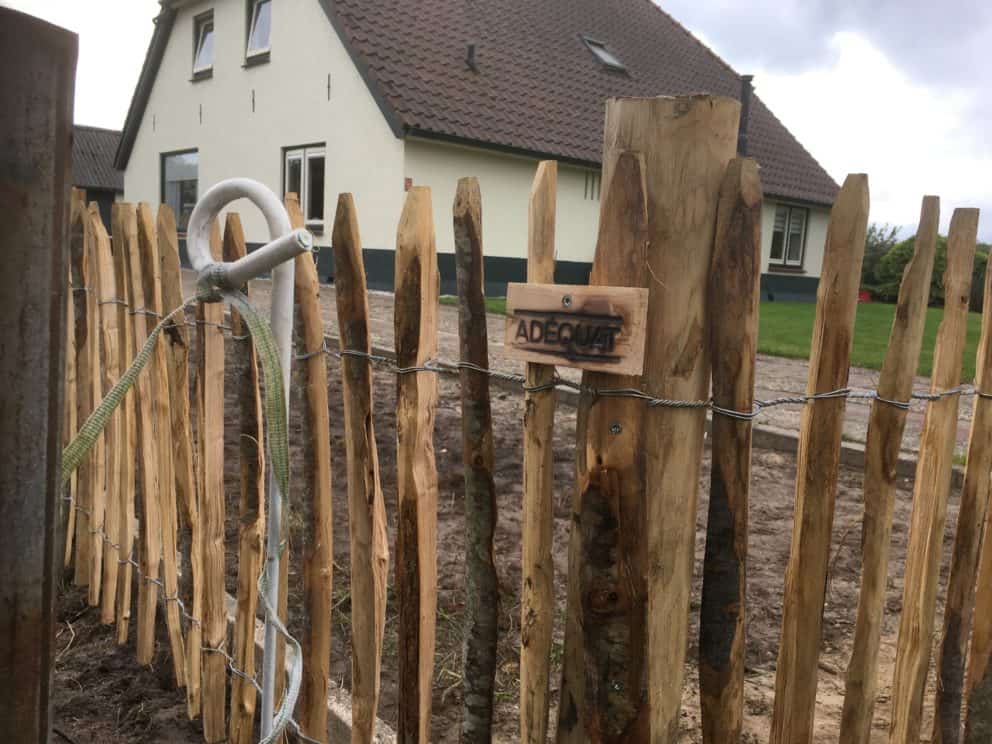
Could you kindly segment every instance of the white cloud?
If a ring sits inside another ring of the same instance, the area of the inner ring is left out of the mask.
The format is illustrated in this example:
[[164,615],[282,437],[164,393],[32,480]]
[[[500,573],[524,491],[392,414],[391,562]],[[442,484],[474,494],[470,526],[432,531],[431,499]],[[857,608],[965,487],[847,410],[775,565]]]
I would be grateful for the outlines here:
[[915,227],[921,196],[934,193],[942,197],[942,224],[946,227],[953,208],[963,206],[985,207],[981,234],[992,235],[992,181],[987,175],[992,168],[992,146],[977,135],[972,115],[979,105],[970,92],[950,89],[939,90],[913,81],[865,37],[855,32],[838,32],[829,40],[833,58],[828,64],[797,73],[765,68],[754,69],[757,92],[838,181],[848,172],[867,172],[870,178],[873,221]]
[[0,0],[0,4],[27,13],[76,32],[80,36],[76,86],[75,119],[77,123],[118,129],[122,127],[153,29],[153,21],[159,10],[158,0]]

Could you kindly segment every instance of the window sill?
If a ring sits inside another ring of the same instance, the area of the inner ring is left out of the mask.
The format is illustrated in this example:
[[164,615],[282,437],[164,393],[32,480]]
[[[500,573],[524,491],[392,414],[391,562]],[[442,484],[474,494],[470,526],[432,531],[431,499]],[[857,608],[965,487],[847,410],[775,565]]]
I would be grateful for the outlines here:
[[246,56],[244,63],[242,66],[245,69],[265,64],[270,62],[270,51],[263,52],[256,53]]
[[190,82],[194,83],[210,79],[213,77],[213,68],[198,71],[194,71],[192,76]]
[[804,275],[807,273],[802,266],[789,266],[778,264],[769,264],[768,269],[768,273],[776,273],[791,274]]

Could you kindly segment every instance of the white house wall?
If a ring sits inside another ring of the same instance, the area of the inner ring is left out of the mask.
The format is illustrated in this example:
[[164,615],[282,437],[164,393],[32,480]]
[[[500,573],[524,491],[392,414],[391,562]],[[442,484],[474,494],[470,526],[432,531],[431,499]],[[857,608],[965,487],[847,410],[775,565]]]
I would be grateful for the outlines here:
[[[125,197],[130,201],[160,202],[160,154],[194,148],[199,150],[199,194],[220,180],[232,177],[252,177],[280,193],[283,168],[283,147],[326,142],[325,229],[317,244],[328,246],[338,192],[349,191],[355,196],[364,244],[371,247],[392,247],[403,198],[403,142],[394,135],[317,0],[277,0],[273,4],[270,62],[243,69],[247,3],[242,0],[191,3],[179,10],[137,137],[125,176]],[[213,9],[215,34],[213,78],[191,83],[195,16]],[[248,242],[261,243],[269,239],[261,213],[245,202],[231,207],[241,214]],[[327,95],[328,73],[331,77],[331,97]]]
[[[454,253],[452,207],[459,177],[476,176],[479,180],[482,199],[484,252],[487,257],[525,258],[527,251],[527,228],[529,195],[539,160],[475,148],[412,138],[408,138],[406,144],[406,174],[415,184],[431,187],[438,252]],[[584,198],[586,170],[566,165],[559,165],[556,237],[557,258],[561,261],[591,262],[595,246],[600,201]]]

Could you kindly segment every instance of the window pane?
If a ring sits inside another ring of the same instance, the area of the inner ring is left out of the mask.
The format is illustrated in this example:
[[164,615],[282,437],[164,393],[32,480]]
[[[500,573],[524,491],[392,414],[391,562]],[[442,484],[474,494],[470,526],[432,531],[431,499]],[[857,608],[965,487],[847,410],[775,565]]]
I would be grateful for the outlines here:
[[789,211],[787,207],[779,206],[776,210],[771,246],[770,259],[776,261],[782,261],[783,257],[783,248],[785,241],[785,234]]
[[805,228],[806,214],[805,209],[792,209],[790,214],[787,259],[790,263],[801,263],[802,259],[803,241]]
[[203,24],[200,33],[199,44],[193,70],[202,70],[212,67],[214,42],[214,30],[212,21]]
[[302,193],[302,159],[298,157],[292,158],[287,161],[286,176],[286,185],[285,189],[286,193],[295,193],[302,202],[303,197]]
[[308,184],[307,207],[306,212],[308,221],[324,221],[324,202],[325,160],[324,155],[308,157]]
[[259,52],[269,49],[270,43],[271,19],[271,0],[259,0],[255,3],[249,42],[248,53]]
[[171,207],[176,215],[178,231],[182,233],[186,231],[191,213],[196,203],[198,194],[198,153],[184,153],[163,157],[163,201]]

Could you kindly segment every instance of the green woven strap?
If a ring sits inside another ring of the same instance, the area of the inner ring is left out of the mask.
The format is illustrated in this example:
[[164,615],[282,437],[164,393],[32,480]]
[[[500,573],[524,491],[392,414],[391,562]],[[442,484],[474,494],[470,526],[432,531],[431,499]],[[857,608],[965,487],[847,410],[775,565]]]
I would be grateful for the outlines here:
[[[222,292],[221,297],[241,315],[247,326],[261,364],[265,381],[264,392],[265,427],[269,461],[281,492],[288,497],[289,468],[287,415],[284,390],[285,386],[277,347],[270,325],[249,302],[245,295],[235,292]],[[174,318],[196,303],[207,299],[208,294],[199,294],[163,317],[151,332],[133,362],[92,413],[62,453],[62,482],[64,486],[90,452],[113,414],[134,384],[152,356],[159,336]],[[268,603],[263,571],[258,581],[260,589],[259,594],[267,619],[294,649],[288,683],[284,697],[274,715],[273,732],[260,743],[267,744],[276,741],[291,723],[302,682],[302,649],[278,618],[278,612]]]

